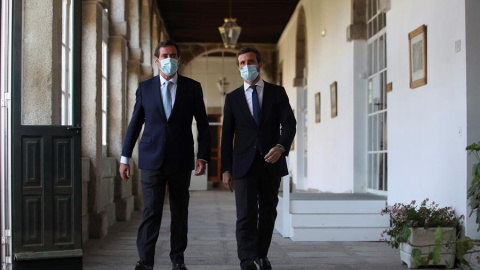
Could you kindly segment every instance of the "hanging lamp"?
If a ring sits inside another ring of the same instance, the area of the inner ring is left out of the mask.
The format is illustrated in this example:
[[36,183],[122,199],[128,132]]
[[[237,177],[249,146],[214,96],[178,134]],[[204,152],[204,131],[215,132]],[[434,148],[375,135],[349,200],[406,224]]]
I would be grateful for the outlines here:
[[231,49],[235,47],[236,45],[242,29],[236,22],[236,18],[232,18],[231,12],[232,6],[231,0],[230,0],[229,5],[229,18],[225,18],[224,20],[224,24],[218,28],[224,44],[225,48],[229,48]]

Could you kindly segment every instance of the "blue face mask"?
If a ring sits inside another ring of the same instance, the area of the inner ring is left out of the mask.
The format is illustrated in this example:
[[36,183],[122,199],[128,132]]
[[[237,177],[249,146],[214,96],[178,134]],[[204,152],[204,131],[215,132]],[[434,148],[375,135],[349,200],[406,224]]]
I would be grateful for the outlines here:
[[240,73],[242,78],[247,81],[253,81],[257,78],[259,74],[257,70],[257,66],[255,65],[249,65],[245,66],[240,69]]
[[177,72],[178,68],[178,60],[177,60],[173,58],[165,58],[160,61],[161,65],[160,69],[161,69],[162,72],[168,76],[172,76],[173,75]]

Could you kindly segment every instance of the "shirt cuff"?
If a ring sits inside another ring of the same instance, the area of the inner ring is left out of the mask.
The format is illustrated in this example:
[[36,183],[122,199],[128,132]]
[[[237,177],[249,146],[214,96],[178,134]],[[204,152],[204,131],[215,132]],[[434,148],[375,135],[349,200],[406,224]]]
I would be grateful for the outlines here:
[[208,162],[206,160],[202,159],[198,159],[198,160],[202,160],[203,161],[207,164]]
[[129,164],[130,157],[129,159],[129,157],[121,156],[120,163],[125,164]]
[[283,154],[285,151],[284,145],[283,147],[281,144],[277,144],[277,145],[280,149]]

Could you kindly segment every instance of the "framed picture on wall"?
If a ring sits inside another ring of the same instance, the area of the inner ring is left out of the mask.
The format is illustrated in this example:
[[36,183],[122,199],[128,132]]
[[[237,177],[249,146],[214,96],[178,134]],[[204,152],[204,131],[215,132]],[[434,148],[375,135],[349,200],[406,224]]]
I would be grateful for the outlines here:
[[317,92],[315,95],[315,121],[316,123],[320,123],[321,121],[321,96],[320,92]]
[[408,34],[409,42],[409,64],[410,84],[410,88],[415,88],[427,84],[427,50],[426,46],[427,42],[426,37],[426,26],[422,25]]
[[338,113],[337,104],[337,83],[335,80],[330,86],[330,90],[331,108],[331,118],[333,118],[337,117]]

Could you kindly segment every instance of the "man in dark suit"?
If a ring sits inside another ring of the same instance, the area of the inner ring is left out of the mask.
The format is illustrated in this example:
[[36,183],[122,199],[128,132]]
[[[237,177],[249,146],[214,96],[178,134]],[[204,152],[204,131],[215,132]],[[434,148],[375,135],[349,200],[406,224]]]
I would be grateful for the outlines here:
[[284,88],[264,81],[260,77],[259,71],[262,65],[262,60],[259,51],[253,48],[241,48],[237,55],[238,64],[244,84],[237,89],[226,95],[223,120],[221,150],[221,158],[222,176],[224,185],[232,191],[234,185],[237,211],[236,233],[238,253],[242,270],[250,270],[257,269],[254,262],[258,264],[261,270],[272,269],[271,265],[267,257],[277,214],[276,209],[278,202],[278,193],[281,177],[288,174],[286,159],[296,132],[296,121],[289,103],[288,97]]
[[[163,41],[158,44],[154,53],[160,75],[140,83],[136,93],[136,101],[130,123],[125,137],[120,168],[120,176],[127,181],[130,175],[129,160],[142,127],[144,128],[142,137],[139,143],[139,167],[142,171],[141,178],[144,207],[143,214],[143,219],[138,231],[137,244],[140,259],[136,266],[135,270],[146,270],[153,269],[155,249],[161,223],[166,186],[168,183],[171,217],[171,245],[170,258],[173,265],[172,270],[186,270],[184,259],[184,252],[187,245],[189,190],[191,175],[193,168],[196,176],[204,174],[206,165],[210,157],[210,139],[209,126],[200,83],[177,73],[178,61],[180,54],[179,46],[171,41]],[[195,116],[197,124],[198,134],[198,146],[197,161],[194,163],[194,139],[192,133],[192,121]]]

